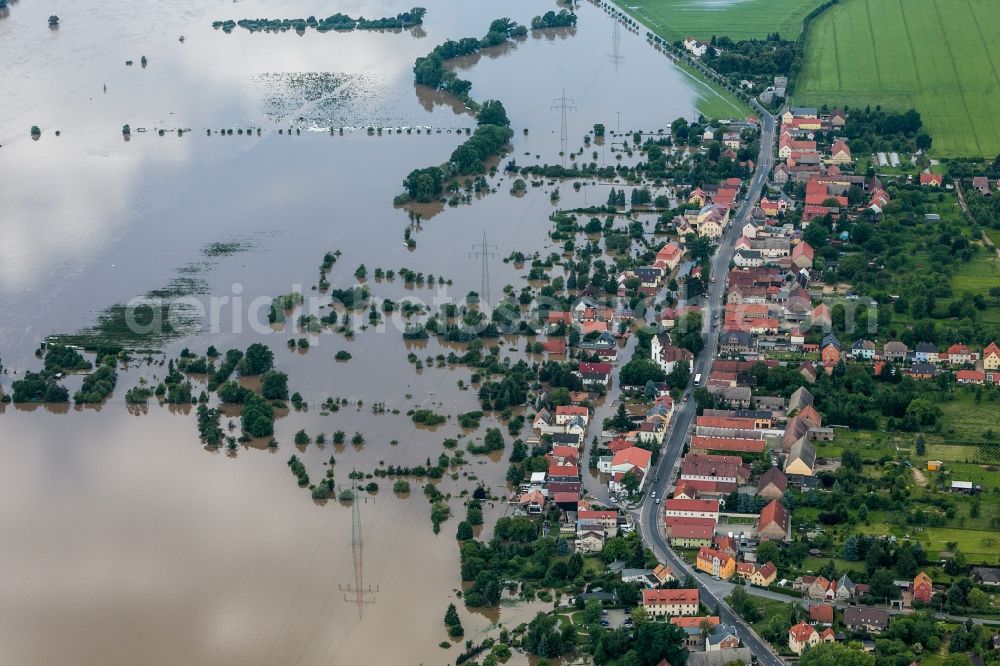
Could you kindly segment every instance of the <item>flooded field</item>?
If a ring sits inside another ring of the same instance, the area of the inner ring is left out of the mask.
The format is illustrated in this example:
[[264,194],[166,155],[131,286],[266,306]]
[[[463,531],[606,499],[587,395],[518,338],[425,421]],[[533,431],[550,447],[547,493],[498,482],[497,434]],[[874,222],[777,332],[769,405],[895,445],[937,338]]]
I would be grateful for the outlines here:
[[[390,16],[410,8],[413,1],[221,2],[78,2],[53,8],[19,0],[0,21],[0,54],[7,66],[0,82],[0,307],[0,357],[7,369],[0,386],[40,365],[33,352],[45,337],[90,327],[108,307],[166,288],[218,306],[219,315],[166,344],[165,354],[266,343],[310,408],[281,415],[275,426],[276,450],[261,442],[210,451],[200,443],[192,411],[155,405],[134,414],[123,403],[126,389],[164,376],[167,368],[138,361],[120,371],[116,393],[100,408],[0,407],[0,564],[0,663],[118,664],[448,663],[462,648],[441,649],[443,612],[460,584],[455,528],[463,513],[460,494],[481,482],[502,498],[506,465],[499,457],[474,456],[439,483],[454,512],[435,536],[419,481],[408,497],[397,496],[388,479],[360,505],[365,543],[365,581],[379,588],[361,618],[339,587],[353,582],[350,506],[312,501],[284,463],[294,452],[318,480],[333,455],[337,486],[349,485],[348,472],[436,460],[445,437],[481,437],[484,431],[463,431],[453,418],[437,428],[417,429],[405,412],[418,407],[453,415],[479,408],[466,368],[414,367],[407,354],[425,359],[454,349],[434,340],[404,343],[399,325],[315,336],[308,351],[289,351],[297,311],[282,328],[265,325],[270,298],[298,289],[310,297],[324,251],[342,252],[328,277],[333,288],[351,287],[359,264],[367,266],[369,288],[380,298],[460,301],[481,286],[482,260],[469,255],[484,233],[499,255],[561,252],[548,237],[554,205],[548,182],[511,197],[509,176],[489,179],[496,191],[464,205],[426,209],[409,250],[402,241],[408,213],[391,205],[409,171],[444,161],[476,122],[450,98],[412,85],[412,61],[446,39],[482,35],[492,19],[505,15],[523,24],[555,3],[429,2],[422,27],[398,32],[226,34],[211,27],[213,20],[317,15]],[[581,3],[577,28],[538,32],[454,64],[473,84],[474,99],[501,98],[513,123],[513,158],[521,165],[560,162],[560,113],[551,107],[564,90],[576,109],[567,113],[569,151],[578,152],[594,122],[608,126],[607,143],[586,148],[600,165],[617,163],[611,131],[657,131],[679,116],[695,117],[698,91],[640,36],[621,29],[595,4]],[[498,615],[473,614],[458,603],[468,639],[481,640],[498,622],[512,628],[548,604],[503,605]],[[611,184],[589,181],[577,191],[561,183],[559,208],[604,203]],[[525,285],[526,269],[497,259],[490,262],[491,297]],[[293,434],[302,428],[309,433],[362,432],[366,444],[294,446]],[[452,286],[416,286],[371,277],[375,267],[443,276]],[[502,342],[503,354],[523,358],[523,337]],[[324,415],[319,405],[330,396],[349,400],[338,412]],[[487,530],[504,507],[487,508]],[[45,23],[54,10],[61,18],[58,30]],[[72,394],[82,379],[67,379]]]

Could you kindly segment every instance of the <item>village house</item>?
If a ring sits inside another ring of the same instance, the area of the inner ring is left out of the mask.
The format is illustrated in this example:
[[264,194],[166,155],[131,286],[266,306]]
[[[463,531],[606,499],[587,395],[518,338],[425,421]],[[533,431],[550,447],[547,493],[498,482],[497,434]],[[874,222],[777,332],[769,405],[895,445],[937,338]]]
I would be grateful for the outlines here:
[[829,334],[823,338],[820,349],[821,353],[821,359],[824,365],[835,365],[840,361],[841,353],[841,346],[839,341],[835,335]]
[[[590,527],[597,527],[604,532],[607,537],[613,537],[618,535],[618,512],[614,510],[605,510],[581,509],[577,511],[577,519],[578,523],[586,523]],[[587,504],[580,503],[584,506]]]
[[740,641],[734,630],[721,624],[716,624],[711,630],[705,641],[705,648],[706,652],[726,651],[735,649],[739,647]]
[[602,530],[587,530],[577,534],[576,541],[576,551],[583,554],[592,553],[598,553],[603,550],[605,541],[605,536]]
[[779,499],[774,499],[761,510],[757,524],[760,541],[772,540],[777,541],[788,541],[790,537],[790,517],[786,509]]
[[792,263],[796,268],[803,269],[811,268],[814,260],[814,250],[807,242],[801,241],[792,249],[791,256]]
[[665,372],[669,374],[678,363],[687,365],[689,372],[693,370],[693,364],[694,356],[689,350],[675,346],[669,343],[663,344],[660,338],[668,338],[664,333],[653,338],[652,349],[652,360]]
[[683,252],[677,244],[671,241],[658,251],[653,264],[654,268],[671,271],[678,265],[682,257]]
[[850,149],[845,141],[841,139],[837,139],[833,144],[831,148],[830,158],[828,159],[828,163],[840,165],[850,164],[852,162],[852,158]]
[[933,595],[933,585],[932,580],[925,572],[921,571],[914,579],[912,583],[912,589],[913,599],[921,602],[925,604],[929,604]]
[[767,587],[773,585],[777,578],[777,567],[770,561],[762,565],[754,565],[753,571],[749,577],[749,581],[752,585],[760,587]]
[[873,341],[864,339],[858,339],[853,344],[850,351],[850,357],[855,360],[874,360],[876,353],[876,345]]
[[787,409],[788,413],[801,411],[804,407],[813,405],[814,401],[813,395],[804,387],[800,387],[793,392],[789,399]]
[[720,337],[719,348],[721,354],[728,355],[746,355],[756,350],[756,341],[749,332],[736,330],[732,331],[724,331]]
[[667,535],[672,547],[679,548],[698,548],[711,546],[713,539],[716,521],[710,518],[694,518],[666,517],[665,522]]
[[919,178],[919,182],[921,186],[936,187],[941,187],[943,182],[943,176],[940,174],[931,173],[926,171],[920,173]]
[[699,593],[697,589],[647,589],[642,591],[642,606],[651,617],[682,616],[691,616],[697,614],[699,603]]
[[971,351],[967,345],[959,343],[948,346],[947,353],[947,362],[953,366],[970,364],[979,359],[977,354]]
[[981,385],[985,383],[986,379],[986,373],[982,371],[965,369],[967,370],[957,370],[955,373],[956,382],[960,384],[972,384]]
[[904,343],[897,341],[889,341],[883,347],[882,360],[896,362],[905,360],[909,351],[908,347]]
[[992,340],[989,345],[983,350],[983,366],[985,370],[1000,370],[1000,348]]
[[778,468],[772,465],[760,478],[758,482],[758,495],[773,500],[779,500],[783,497],[786,490],[788,481],[786,475]]
[[631,447],[618,452],[613,455],[607,471],[612,477],[609,483],[609,490],[618,493],[624,492],[625,488],[623,479],[628,473],[637,477],[638,481],[637,491],[641,492],[647,474],[651,463],[652,452],[638,447]]
[[832,626],[834,619],[834,609],[833,605],[825,603],[811,605],[809,611],[810,621],[814,624],[820,626]]
[[736,562],[734,558],[728,554],[717,550],[706,547],[701,547],[698,552],[696,559],[696,567],[698,570],[709,574],[716,578],[728,580],[734,576],[736,571]]
[[544,511],[545,497],[540,490],[537,489],[521,495],[518,499],[519,509],[527,514],[540,514]]
[[720,204],[711,204],[704,207],[698,214],[694,223],[697,228],[697,235],[714,239],[719,238],[729,220],[730,212],[730,208]]
[[610,382],[612,371],[612,365],[606,362],[592,363],[580,362],[578,370],[584,386],[592,386],[596,385],[603,386],[607,386]]
[[691,439],[691,451],[706,452],[760,454],[766,449],[766,441],[762,438],[751,438],[695,435]]
[[802,436],[792,445],[786,458],[784,469],[785,475],[813,476],[815,467],[816,457],[816,451],[815,447],[809,440],[807,436]]
[[864,606],[850,606],[844,610],[843,621],[845,627],[850,630],[877,634],[888,628],[890,617],[888,611],[884,609]]
[[798,624],[791,627],[788,633],[788,647],[790,651],[797,655],[801,655],[806,648],[816,646],[820,641],[820,636],[816,629],[812,626],[803,621]]
[[684,41],[684,48],[693,55],[699,58],[705,55],[708,51],[709,45],[702,42],[691,36],[688,36]]
[[676,626],[680,627],[685,633],[685,646],[690,650],[702,650],[705,646],[705,639],[702,635],[701,631],[703,624],[712,627],[718,625],[720,621],[718,616],[683,616],[679,617],[671,617],[670,622]]
[[555,421],[556,425],[565,426],[565,424],[574,418],[578,417],[586,421],[589,419],[589,411],[588,407],[569,405],[556,406],[555,415]]
[[926,342],[921,342],[916,345],[914,356],[914,360],[919,363],[939,363],[939,350],[937,346],[932,343]]
[[837,582],[835,593],[835,601],[843,603],[853,600],[857,595],[857,587],[845,572]]
[[664,516],[667,518],[675,517],[688,518],[709,518],[717,523],[719,516],[719,501],[710,499],[668,499],[664,501]]
[[741,456],[727,456],[706,454],[690,453],[683,459],[680,478],[685,481],[710,481],[734,484],[745,482],[750,477],[750,468],[744,465]]

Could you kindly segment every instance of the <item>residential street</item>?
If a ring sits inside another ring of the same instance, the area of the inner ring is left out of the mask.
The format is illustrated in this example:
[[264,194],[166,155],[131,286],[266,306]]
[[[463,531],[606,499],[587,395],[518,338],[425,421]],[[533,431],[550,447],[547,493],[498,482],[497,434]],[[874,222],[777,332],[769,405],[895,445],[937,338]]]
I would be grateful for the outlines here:
[[[775,141],[775,118],[761,108],[757,108],[761,121],[760,152],[756,170],[751,180],[747,196],[728,229],[724,233],[713,258],[711,274],[716,279],[710,286],[704,308],[703,323],[704,349],[695,359],[692,376],[700,374],[706,377],[718,352],[718,337],[711,327],[712,317],[723,308],[726,276],[735,245],[755,203],[759,198],[772,166]],[[672,567],[679,577],[693,572],[670,548],[661,528],[659,506],[652,497],[652,491],[658,497],[664,497],[696,413],[696,404],[691,396],[693,389],[690,385],[686,393],[689,397],[687,402],[678,401],[672,424],[658,464],[652,474],[652,481],[643,503],[634,514],[645,542],[659,559]],[[741,641],[758,656],[759,662],[767,666],[777,666],[783,663],[768,643],[758,636],[749,625],[736,615],[722,598],[733,588],[731,584],[713,580],[701,574],[693,574],[699,585],[702,603],[708,607],[716,609],[722,622],[735,628]]]

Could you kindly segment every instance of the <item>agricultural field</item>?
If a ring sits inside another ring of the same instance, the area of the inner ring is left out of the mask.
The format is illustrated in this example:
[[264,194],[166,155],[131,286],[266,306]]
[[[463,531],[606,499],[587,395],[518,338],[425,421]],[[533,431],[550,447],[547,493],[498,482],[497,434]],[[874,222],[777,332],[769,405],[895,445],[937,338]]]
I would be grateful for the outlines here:
[[706,80],[687,64],[677,63],[678,68],[687,75],[697,96],[696,105],[699,112],[709,118],[725,118],[742,117],[750,113],[750,107],[731,93],[714,83]]
[[617,2],[622,9],[651,28],[659,35],[670,41],[681,40],[690,35],[707,42],[713,35],[730,37],[735,40],[766,37],[770,33],[778,32],[785,38],[794,39],[800,32],[803,19],[811,10],[821,4],[821,0],[636,0],[629,2]]
[[994,38],[1000,28],[1000,15],[993,0],[844,0],[815,19],[806,38],[806,59],[795,89],[794,102],[801,105],[841,104],[858,106],[877,105],[900,111],[915,107],[920,112],[925,130],[934,138],[932,153],[939,156],[992,156],[1000,152],[1000,127],[992,119],[991,109],[1000,103],[1000,41]]

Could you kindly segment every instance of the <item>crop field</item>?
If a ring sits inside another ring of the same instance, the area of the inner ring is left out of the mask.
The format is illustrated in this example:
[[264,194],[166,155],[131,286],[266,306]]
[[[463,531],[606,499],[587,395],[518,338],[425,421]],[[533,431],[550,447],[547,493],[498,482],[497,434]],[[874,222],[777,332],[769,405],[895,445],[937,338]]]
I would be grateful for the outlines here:
[[844,0],[813,21],[806,43],[806,59],[794,94],[794,102],[801,105],[843,104],[856,106],[877,105],[896,110],[915,108],[920,112],[926,130],[933,138],[932,154],[943,156],[993,156],[1000,152],[1000,124],[994,123],[991,111],[1000,101],[1000,38],[1000,16],[994,0]]
[[621,0],[616,3],[634,17],[650,27],[659,35],[670,41],[681,40],[690,35],[707,42],[713,35],[730,37],[735,40],[766,37],[769,33],[779,32],[783,37],[794,39],[800,34],[803,17],[820,4],[822,0]]

